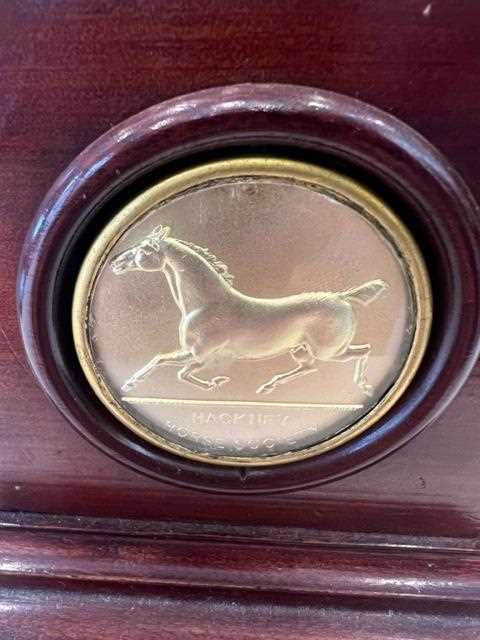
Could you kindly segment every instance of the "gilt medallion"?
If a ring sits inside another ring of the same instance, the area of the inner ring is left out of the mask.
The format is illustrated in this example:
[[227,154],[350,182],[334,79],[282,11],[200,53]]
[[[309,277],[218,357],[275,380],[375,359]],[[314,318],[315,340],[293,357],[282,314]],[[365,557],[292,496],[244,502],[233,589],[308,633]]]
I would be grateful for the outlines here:
[[123,425],[149,441],[176,454],[213,464],[252,465],[283,464],[330,450],[374,426],[404,392],[417,370],[428,340],[432,310],[429,280],[419,249],[396,213],[369,191],[348,178],[313,165],[271,158],[243,158],[204,165],[165,179],[130,202],[104,228],[85,259],[76,285],[72,317],[75,346],[83,371],[98,396]]

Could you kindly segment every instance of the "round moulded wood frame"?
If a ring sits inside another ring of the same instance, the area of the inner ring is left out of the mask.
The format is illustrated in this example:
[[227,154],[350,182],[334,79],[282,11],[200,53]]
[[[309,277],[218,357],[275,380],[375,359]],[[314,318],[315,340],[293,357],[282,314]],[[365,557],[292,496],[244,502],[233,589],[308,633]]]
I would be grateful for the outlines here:
[[[468,189],[443,156],[407,125],[375,108],[348,97],[311,88],[286,85],[241,85],[205,90],[156,105],[113,128],[82,152],[58,179],[43,202],[28,234],[20,266],[18,292],[21,330],[29,360],[40,384],[67,418],[85,437],[116,459],[152,477],[197,489],[236,493],[284,491],[333,480],[357,470],[387,455],[423,429],[452,399],[473,366],[479,347],[480,305],[480,268],[474,233],[478,232],[478,209]],[[396,202],[395,210],[413,234],[424,253],[433,286],[435,310],[429,344],[414,380],[392,408],[371,429],[330,452],[286,465],[266,467],[221,467],[186,459],[154,446],[128,430],[98,401],[75,361],[62,307],[68,306],[68,288],[80,260],[88,248],[94,228],[101,229],[112,215],[109,204],[148,175],[169,175],[179,166],[195,165],[200,154],[233,155],[235,148],[252,155],[261,151],[293,158],[308,157],[310,162],[337,164],[346,172],[376,186],[381,195]]]

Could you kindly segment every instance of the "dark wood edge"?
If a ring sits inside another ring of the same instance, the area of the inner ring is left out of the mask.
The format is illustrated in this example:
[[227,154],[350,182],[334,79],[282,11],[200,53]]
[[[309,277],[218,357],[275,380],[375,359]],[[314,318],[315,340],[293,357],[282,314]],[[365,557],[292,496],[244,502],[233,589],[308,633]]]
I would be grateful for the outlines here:
[[[391,116],[363,103],[334,93],[289,85],[242,85],[202,91],[154,106],[112,129],[79,155],[60,177],[42,203],[26,242],[19,273],[19,311],[22,334],[32,368],[46,392],[77,429],[109,455],[148,475],[195,489],[238,493],[284,491],[336,479],[380,459],[419,432],[448,404],[468,375],[478,353],[480,329],[480,268],[476,236],[479,226],[478,209],[468,189],[446,160],[417,133]],[[125,187],[153,172],[164,175],[204,153],[233,153],[234,149],[252,150],[263,147],[291,157],[298,153],[318,161],[340,163],[344,169],[374,183],[379,194],[397,201],[397,210],[418,240],[427,259],[434,287],[434,325],[429,349],[414,382],[396,406],[374,428],[343,447],[313,459],[281,467],[241,470],[215,467],[187,461],[154,448],[120,426],[96,400],[79,372],[66,360],[59,334],[61,325],[52,314],[63,283],[68,279],[62,269],[76,236],[94,219],[98,225],[107,221],[109,204]]]
[[[3,637],[40,638],[112,638],[191,637],[204,633],[220,637],[246,637],[291,638],[298,624],[301,637],[316,638],[360,637],[369,640],[381,637],[403,640],[407,637],[471,640],[479,626],[480,557],[474,541],[367,535],[282,528],[225,526],[212,524],[135,521],[0,512],[0,613]],[[458,545],[472,545],[469,550]]]
[[[157,520],[167,519],[174,522],[190,520],[199,524],[218,523],[219,528],[228,523],[248,521],[257,525],[268,521],[267,536],[273,526],[277,536],[279,531],[299,530],[299,537],[318,539],[312,531],[312,526],[329,532],[337,540],[337,532],[353,532],[349,540],[380,532],[393,540],[410,536],[415,540],[433,540],[430,546],[471,550],[478,548],[478,524],[474,512],[461,506],[453,505],[447,500],[416,499],[392,500],[380,495],[327,494],[323,496],[317,491],[314,497],[307,494],[297,496],[285,506],[285,499],[280,495],[256,498],[252,504],[249,495],[236,496],[234,500],[227,494],[206,500],[197,500],[195,494],[184,491],[180,502],[176,488],[162,487],[160,503],[158,490],[154,487],[147,490],[133,483],[104,487],[95,482],[88,485],[50,484],[36,480],[15,485],[0,483],[0,491],[9,503],[15,505],[15,510],[24,513],[36,513],[38,505],[38,495],[44,496],[41,510],[46,514],[59,514],[63,526],[65,515],[74,513],[82,527],[87,516],[92,523],[98,517],[102,527],[110,520],[120,518],[122,523],[131,522],[134,531],[145,530],[154,533],[158,524],[149,525],[146,518],[154,512]],[[48,522],[48,528],[55,522],[46,516],[34,516],[37,523]],[[256,525],[254,535],[262,535]]]
[[[395,598],[466,603],[480,601],[480,553],[472,551],[431,549],[400,540],[369,543],[366,536],[362,543],[336,544],[334,538],[329,541],[276,538],[274,529],[270,531],[271,540],[257,538],[253,544],[254,530],[243,536],[209,531],[206,536],[193,524],[188,532],[173,523],[166,524],[163,531],[136,533],[129,523],[93,522],[49,516],[52,527],[41,525],[37,516],[37,526],[33,526],[35,517],[26,518],[4,515],[0,531],[0,580],[4,585],[19,579],[60,581],[65,585],[87,581],[90,585],[115,584],[143,586],[238,590],[243,591],[255,590],[273,593],[332,595],[353,598]],[[340,542],[343,535],[336,533]]]
[[409,533],[378,533],[370,531],[349,531],[308,528],[283,525],[237,525],[225,523],[190,521],[158,521],[113,517],[74,516],[57,514],[42,514],[22,512],[0,512],[0,540],[3,531],[22,531],[63,534],[69,533],[115,537],[185,540],[201,542],[223,542],[239,544],[255,543],[268,546],[312,546],[338,549],[342,548],[379,551],[397,549],[401,551],[408,550],[437,554],[452,553],[463,555],[480,554],[480,546],[477,538],[458,538],[442,535],[428,536]]
[[6,580],[0,577],[0,595],[3,611],[9,611],[2,619],[2,633],[4,638],[19,640],[100,640],[150,640],[154,638],[185,638],[206,637],[220,640],[241,639],[290,640],[297,637],[312,640],[364,640],[420,638],[424,640],[471,640],[478,638],[478,603],[414,598],[370,598],[310,593],[273,593],[257,589],[243,590],[224,588],[181,587],[99,582],[12,578]]

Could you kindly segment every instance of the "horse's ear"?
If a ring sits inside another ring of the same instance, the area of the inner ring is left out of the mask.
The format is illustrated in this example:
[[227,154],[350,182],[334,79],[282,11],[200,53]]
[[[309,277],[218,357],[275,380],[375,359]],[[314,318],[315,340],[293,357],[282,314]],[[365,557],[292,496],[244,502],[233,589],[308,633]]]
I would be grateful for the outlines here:
[[149,243],[154,249],[155,251],[159,251],[160,247],[160,241],[167,237],[170,230],[170,227],[159,225],[153,229],[148,235],[146,239]]
[[168,236],[168,235],[170,231],[170,227],[161,225],[158,225],[153,229],[149,235],[153,238],[158,239],[156,240],[161,240]]

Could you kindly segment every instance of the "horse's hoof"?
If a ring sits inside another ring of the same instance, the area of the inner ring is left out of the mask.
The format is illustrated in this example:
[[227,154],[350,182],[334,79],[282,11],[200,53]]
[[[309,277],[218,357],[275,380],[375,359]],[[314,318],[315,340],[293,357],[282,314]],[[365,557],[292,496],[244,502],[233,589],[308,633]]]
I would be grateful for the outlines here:
[[274,391],[275,386],[270,383],[266,383],[262,385],[256,390],[256,394],[261,394],[265,395],[270,393]]
[[211,382],[212,382],[210,389],[215,390],[216,390],[226,383],[230,381],[230,378],[226,376],[218,376],[214,378],[213,378]]
[[373,386],[368,384],[366,384],[361,386],[361,389],[366,396],[371,397],[373,394]]

